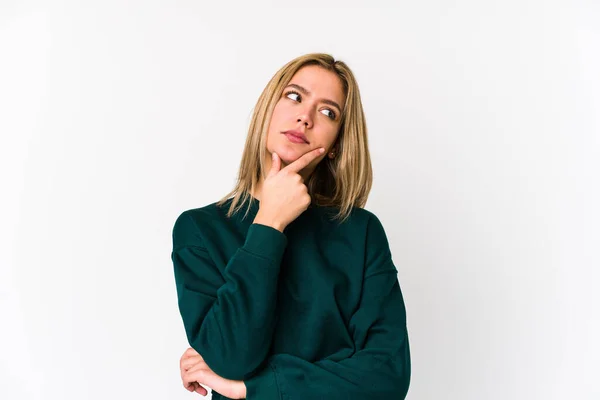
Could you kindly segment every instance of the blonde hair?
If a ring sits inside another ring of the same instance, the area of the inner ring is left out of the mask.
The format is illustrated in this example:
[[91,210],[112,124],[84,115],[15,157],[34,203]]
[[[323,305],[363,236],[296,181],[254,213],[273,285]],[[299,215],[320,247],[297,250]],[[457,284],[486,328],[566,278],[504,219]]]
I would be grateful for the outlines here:
[[339,209],[333,218],[343,222],[349,215],[353,207],[364,208],[372,185],[372,168],[368,146],[366,123],[358,86],[352,71],[343,61],[335,60],[331,55],[322,53],[311,53],[295,58],[278,70],[265,87],[254,108],[241,161],[236,185],[234,189],[216,203],[220,206],[234,196],[227,214],[229,218],[241,208],[245,201],[249,203],[247,213],[254,199],[250,193],[255,191],[261,175],[265,178],[267,173],[265,163],[267,132],[273,111],[284,89],[298,70],[307,65],[316,65],[335,73],[340,78],[346,98],[341,117],[340,129],[336,139],[337,149],[335,158],[331,159],[326,157],[321,160],[305,183],[313,205],[333,207]]

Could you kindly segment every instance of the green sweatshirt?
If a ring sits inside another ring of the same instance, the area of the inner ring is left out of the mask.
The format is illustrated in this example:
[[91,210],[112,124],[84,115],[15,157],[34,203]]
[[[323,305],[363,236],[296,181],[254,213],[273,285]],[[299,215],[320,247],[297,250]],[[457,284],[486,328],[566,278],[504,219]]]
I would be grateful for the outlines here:
[[[341,224],[330,219],[336,209],[312,205],[281,232],[274,228],[252,222],[261,204],[256,199],[245,219],[243,207],[232,219],[225,216],[231,198],[222,207],[212,204],[184,211],[174,224],[172,258],[180,312],[190,346],[200,353],[208,366],[220,377],[245,381],[248,400],[308,400],[313,399],[344,400],[404,399],[409,387],[411,368],[405,306],[384,228],[375,214],[361,208],[353,208],[350,218]],[[212,390],[212,399],[227,398]]]

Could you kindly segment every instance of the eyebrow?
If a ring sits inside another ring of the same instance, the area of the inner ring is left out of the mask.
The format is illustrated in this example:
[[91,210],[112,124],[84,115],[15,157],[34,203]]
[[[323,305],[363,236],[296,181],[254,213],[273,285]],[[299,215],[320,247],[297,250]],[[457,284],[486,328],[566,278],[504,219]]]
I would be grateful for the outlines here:
[[[293,87],[297,89],[307,96],[311,94],[310,93],[309,91],[303,87],[297,84],[289,84],[289,85],[285,87]],[[332,100],[326,99],[322,99],[321,101],[326,104],[332,105],[333,106],[337,108],[340,113],[341,113],[341,108],[338,103]]]

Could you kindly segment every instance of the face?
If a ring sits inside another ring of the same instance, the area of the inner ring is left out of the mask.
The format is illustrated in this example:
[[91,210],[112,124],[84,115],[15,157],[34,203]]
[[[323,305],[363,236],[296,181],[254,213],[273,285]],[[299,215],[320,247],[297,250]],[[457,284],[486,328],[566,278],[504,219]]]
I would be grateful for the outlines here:
[[[318,66],[310,65],[298,70],[284,90],[274,109],[268,130],[267,143],[267,153],[266,166],[269,170],[272,158],[272,152],[276,152],[282,161],[282,168],[309,152],[320,147],[324,147],[326,151],[307,166],[301,173],[306,177],[327,154],[335,143],[341,123],[341,114],[345,99],[342,84],[339,77],[334,73]],[[304,134],[308,142],[295,140],[282,132],[294,130]]]

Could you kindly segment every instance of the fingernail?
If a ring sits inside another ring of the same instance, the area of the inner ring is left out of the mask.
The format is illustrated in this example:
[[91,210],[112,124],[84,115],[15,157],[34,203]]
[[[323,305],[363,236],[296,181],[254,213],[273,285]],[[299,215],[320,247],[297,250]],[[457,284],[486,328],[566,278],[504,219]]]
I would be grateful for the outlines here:
[[325,148],[320,148],[319,151],[321,153],[323,153],[325,150]]
[[274,161],[276,157],[276,153],[274,151],[272,154],[272,158]]

